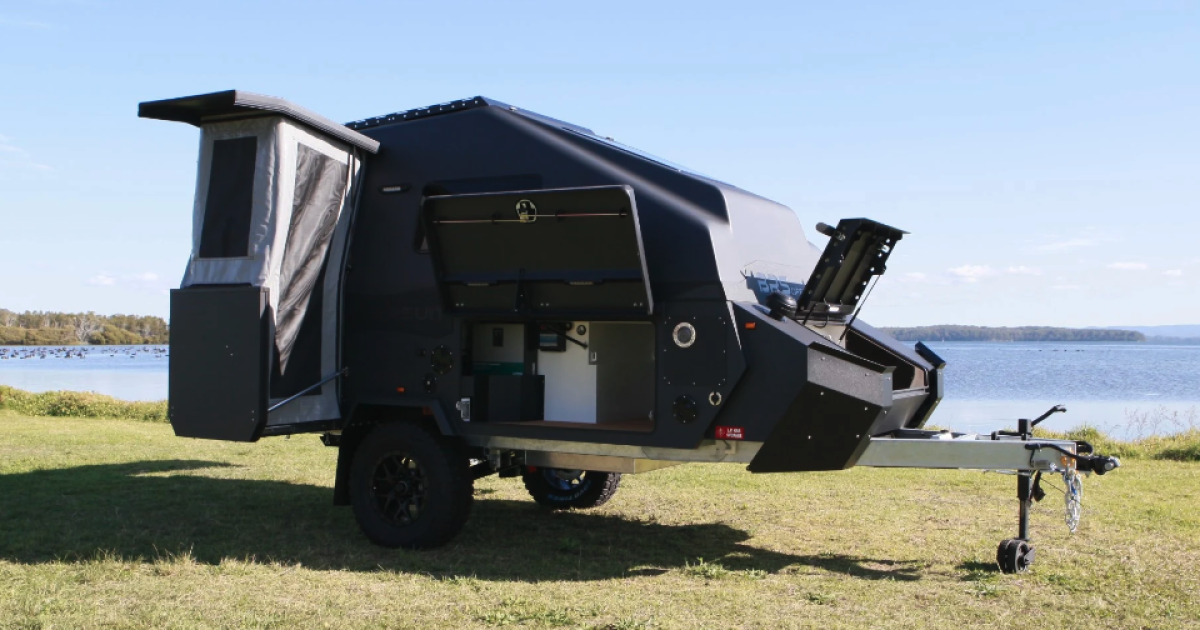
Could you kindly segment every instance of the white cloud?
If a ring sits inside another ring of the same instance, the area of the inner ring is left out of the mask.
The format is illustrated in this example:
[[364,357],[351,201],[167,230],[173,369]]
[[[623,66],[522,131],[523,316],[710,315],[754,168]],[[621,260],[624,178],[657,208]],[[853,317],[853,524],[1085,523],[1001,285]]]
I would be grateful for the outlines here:
[[153,272],[145,272],[134,275],[134,278],[141,281],[148,282],[152,282],[158,280],[159,276]]
[[50,166],[37,162],[29,152],[13,143],[9,137],[0,134],[0,167],[11,167],[30,168],[35,170],[46,171],[52,170]]
[[1072,249],[1097,245],[1099,240],[1091,238],[1076,238],[1050,243],[1040,246],[1038,249],[1042,251],[1056,251]]
[[1054,285],[1051,288],[1055,290],[1071,291],[1076,290],[1080,290],[1083,288],[1079,285],[1069,284],[1060,284]]
[[1142,262],[1115,262],[1108,265],[1106,268],[1118,270],[1145,270],[1149,268],[1149,264]]
[[87,280],[87,284],[94,286],[112,286],[116,284],[116,279],[107,275],[101,274],[92,277]]
[[959,278],[966,282],[976,282],[982,278],[994,275],[996,272],[990,266],[982,265],[961,265],[963,266],[947,269],[950,274]]
[[1184,274],[1182,269],[1171,269],[1163,272],[1163,276],[1164,275],[1171,277],[1180,277]]
[[908,272],[901,275],[900,282],[920,283],[928,281],[928,277],[927,274],[919,272]]
[[1040,268],[1023,266],[1011,266],[1006,269],[1007,273],[1011,274],[1024,275],[1039,276],[1043,273]]

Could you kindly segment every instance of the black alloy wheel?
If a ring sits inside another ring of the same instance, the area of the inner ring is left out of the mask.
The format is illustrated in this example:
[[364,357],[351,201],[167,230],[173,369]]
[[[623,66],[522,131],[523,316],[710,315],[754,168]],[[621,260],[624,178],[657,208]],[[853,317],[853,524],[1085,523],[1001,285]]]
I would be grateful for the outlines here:
[[461,531],[469,515],[473,499],[473,479],[469,470],[469,458],[461,442],[438,434],[433,427],[410,421],[398,421],[378,425],[363,437],[353,457],[349,488],[351,502],[356,519],[365,535],[374,543],[389,548],[401,547],[415,549],[437,547],[448,542]]
[[411,524],[418,518],[425,507],[426,498],[425,473],[419,462],[406,453],[397,450],[384,455],[376,464],[372,479],[374,506],[382,518],[394,525],[403,527]]

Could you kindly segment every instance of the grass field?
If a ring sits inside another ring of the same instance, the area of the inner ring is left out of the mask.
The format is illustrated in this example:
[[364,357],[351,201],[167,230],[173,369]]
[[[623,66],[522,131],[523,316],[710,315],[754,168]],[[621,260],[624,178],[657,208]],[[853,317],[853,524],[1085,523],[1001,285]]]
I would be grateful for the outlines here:
[[593,512],[548,513],[537,508],[516,480],[489,478],[477,482],[473,516],[462,536],[445,549],[426,552],[388,551],[371,546],[358,532],[350,510],[330,505],[335,453],[310,436],[237,444],[176,439],[166,424],[128,420],[23,416],[0,410],[0,628],[165,627],[333,628],[530,627],[634,628],[927,627],[1167,628],[1200,626],[1200,463],[1132,460],[1114,474],[1085,480],[1085,517],[1078,533],[1070,536],[1062,522],[1061,495],[1052,490],[1033,514],[1038,560],[1028,575],[1003,576],[994,569],[994,545],[1016,532],[1015,482],[1012,477],[974,472],[854,470],[835,473],[752,476],[737,465],[687,465],[627,478],[613,502]]

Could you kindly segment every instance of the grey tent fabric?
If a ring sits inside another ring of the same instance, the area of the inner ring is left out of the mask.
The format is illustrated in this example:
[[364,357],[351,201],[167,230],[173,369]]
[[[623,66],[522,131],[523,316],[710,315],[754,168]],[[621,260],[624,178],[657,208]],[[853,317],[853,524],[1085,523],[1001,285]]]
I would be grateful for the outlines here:
[[[193,219],[193,249],[180,286],[246,284],[267,288],[276,331],[275,346],[277,365],[281,374],[290,364],[292,372],[316,379],[335,373],[339,367],[338,340],[340,269],[345,255],[356,190],[362,175],[362,152],[344,142],[278,115],[236,120],[203,121]],[[268,424],[294,424],[340,418],[337,380],[327,382],[316,391],[269,413]],[[299,340],[311,326],[319,330],[319,358],[299,358],[309,340]],[[246,216],[246,177],[251,177],[249,217]],[[318,364],[311,375],[306,374],[314,359]],[[250,146],[255,147],[251,164]]]
[[[284,201],[279,194],[284,175],[282,167],[285,160],[291,165],[285,148],[296,143],[285,136],[291,135],[287,123],[277,116],[245,120],[223,121],[205,124],[202,129],[193,217],[193,247],[181,286],[249,283],[275,289],[273,267],[277,267],[284,241],[287,218],[281,207]],[[243,174],[252,175],[249,223],[230,222],[211,216],[210,209],[219,215],[227,213],[240,214],[237,206],[245,200],[239,195],[226,196],[223,191],[241,190],[240,186],[221,186],[221,179],[234,184]],[[228,160],[242,155],[230,155],[222,147],[247,149],[253,143],[256,151],[251,174],[239,160]],[[231,232],[244,229],[245,248],[240,247],[242,240]],[[225,243],[233,244],[236,239],[238,247],[225,248]],[[209,196],[215,194],[217,198],[210,203]],[[227,202],[234,207],[225,208]]]
[[337,222],[349,180],[349,165],[337,161],[307,146],[299,145],[297,149],[296,175],[291,218],[279,279],[282,290],[276,315],[276,346],[281,371],[286,371],[291,352],[305,315]]

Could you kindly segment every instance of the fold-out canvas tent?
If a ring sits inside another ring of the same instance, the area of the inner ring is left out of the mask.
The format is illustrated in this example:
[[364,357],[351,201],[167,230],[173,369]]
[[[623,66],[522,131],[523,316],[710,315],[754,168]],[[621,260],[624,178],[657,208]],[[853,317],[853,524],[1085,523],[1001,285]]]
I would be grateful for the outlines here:
[[[161,102],[142,109],[143,116],[194,123],[201,128],[197,181],[193,214],[193,245],[180,288],[244,287],[241,298],[257,292],[260,319],[265,321],[272,348],[259,360],[270,376],[270,394],[259,402],[273,405],[337,371],[340,273],[326,273],[331,264],[339,270],[344,259],[363,155],[378,151],[378,143],[313,114],[279,100],[238,92]],[[336,382],[329,380],[311,393],[267,415],[257,403],[258,421],[267,416],[267,424],[291,424],[340,419]],[[173,387],[174,415],[186,424],[189,410],[203,409],[206,405],[190,398],[188,388]],[[174,300],[198,299],[207,301],[230,295],[215,293],[176,293]],[[206,311],[207,325],[226,324]],[[186,318],[189,310],[181,307],[178,313]],[[206,398],[215,392],[194,392]]]

